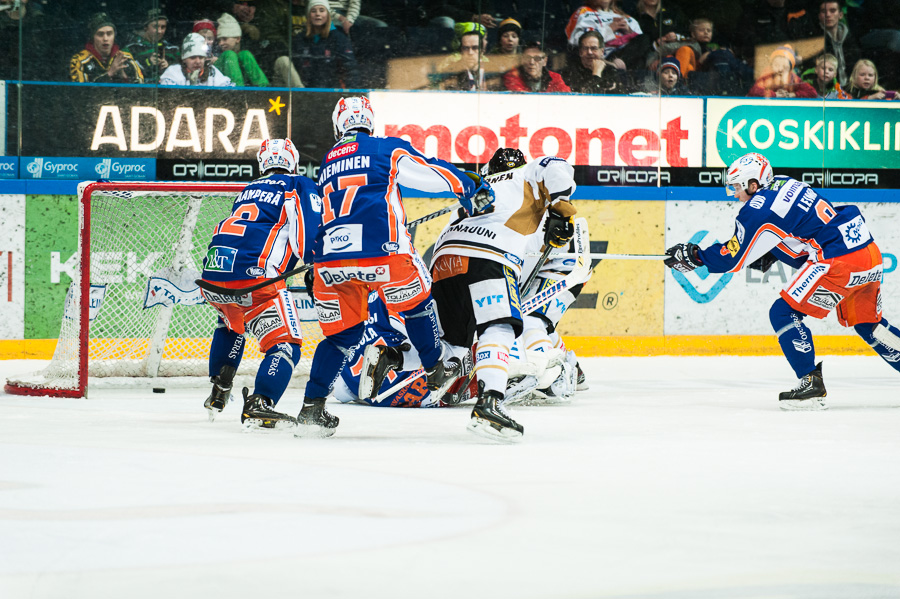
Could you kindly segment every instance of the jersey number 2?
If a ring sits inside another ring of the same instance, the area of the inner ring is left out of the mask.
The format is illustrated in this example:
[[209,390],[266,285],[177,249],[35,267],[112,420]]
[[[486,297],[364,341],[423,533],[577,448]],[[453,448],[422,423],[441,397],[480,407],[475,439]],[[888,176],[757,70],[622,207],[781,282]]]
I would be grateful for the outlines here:
[[251,222],[255,221],[259,215],[259,207],[255,204],[246,204],[237,208],[233,214],[222,222],[218,233],[240,236],[243,236],[247,226],[236,223],[241,220]]

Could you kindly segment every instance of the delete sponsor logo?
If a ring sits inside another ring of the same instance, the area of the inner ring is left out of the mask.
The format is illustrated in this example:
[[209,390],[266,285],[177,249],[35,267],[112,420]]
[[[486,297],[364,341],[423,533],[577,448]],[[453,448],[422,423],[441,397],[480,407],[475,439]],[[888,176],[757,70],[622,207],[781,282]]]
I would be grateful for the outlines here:
[[879,265],[867,271],[850,273],[849,280],[846,286],[848,288],[856,287],[864,285],[868,283],[876,282],[881,282],[883,279],[883,265]]
[[324,244],[323,253],[327,254],[332,253],[358,252],[362,250],[363,225],[359,224],[340,225],[324,233]]
[[390,272],[388,266],[371,266],[367,267],[359,266],[346,266],[348,267],[325,268],[320,268],[318,272],[323,282],[328,286],[344,283],[353,280],[365,283],[387,282],[390,281]]

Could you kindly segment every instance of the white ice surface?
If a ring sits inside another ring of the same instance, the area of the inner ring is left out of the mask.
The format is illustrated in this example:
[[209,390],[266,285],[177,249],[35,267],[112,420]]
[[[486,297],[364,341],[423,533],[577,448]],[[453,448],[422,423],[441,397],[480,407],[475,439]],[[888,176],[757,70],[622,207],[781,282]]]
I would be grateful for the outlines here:
[[[876,357],[826,357],[827,412],[789,413],[778,410],[776,393],[794,386],[794,377],[782,358],[658,358],[582,359],[591,389],[566,406],[513,408],[512,413],[527,429],[522,444],[507,446],[482,441],[465,430],[470,406],[433,410],[402,410],[328,404],[342,420],[335,438],[302,441],[289,434],[244,433],[239,426],[239,406],[231,403],[216,423],[208,423],[202,404],[208,390],[98,391],[87,401],[0,396],[0,599],[41,598],[409,598],[832,599],[900,597],[900,376]],[[35,362],[0,361],[1,375],[36,369]],[[278,406],[293,415],[300,408],[301,396],[291,390]]]

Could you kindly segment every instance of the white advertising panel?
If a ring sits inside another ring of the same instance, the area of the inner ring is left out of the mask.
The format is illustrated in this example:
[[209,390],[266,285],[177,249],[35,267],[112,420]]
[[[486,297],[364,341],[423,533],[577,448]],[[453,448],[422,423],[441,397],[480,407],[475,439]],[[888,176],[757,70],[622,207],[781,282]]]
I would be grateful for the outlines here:
[[24,258],[25,236],[25,197],[19,194],[13,195],[0,194],[0,221],[4,225],[0,234],[0,339],[24,339]]
[[[686,275],[667,269],[665,283],[664,330],[666,335],[756,335],[773,334],[767,313],[784,286],[793,279],[794,269],[779,262],[766,273],[747,269],[731,274],[710,274],[704,267]],[[666,247],[681,243],[693,242],[704,248],[715,242],[726,242],[734,235],[735,217],[740,207],[738,202],[679,202],[666,202]],[[869,229],[882,252],[884,261],[883,309],[886,319],[900,322],[900,272],[897,265],[900,252],[900,203],[865,203],[859,205]],[[833,313],[822,321],[808,316],[805,320],[815,334],[836,335],[853,335],[853,331],[840,326]]]
[[371,92],[370,97],[375,113],[376,134],[404,137],[426,155],[457,163],[486,163],[498,147],[520,148],[529,160],[547,155],[556,155],[576,165],[702,167],[703,101],[695,98],[668,98],[662,103],[659,98],[639,97],[532,94],[528,95],[404,92]]

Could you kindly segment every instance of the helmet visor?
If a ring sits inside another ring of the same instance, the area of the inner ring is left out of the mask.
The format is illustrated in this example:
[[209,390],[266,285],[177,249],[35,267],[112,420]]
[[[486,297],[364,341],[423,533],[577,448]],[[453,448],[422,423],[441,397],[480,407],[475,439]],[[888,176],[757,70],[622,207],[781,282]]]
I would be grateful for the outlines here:
[[738,192],[743,189],[739,184],[726,184],[725,187],[727,195],[733,197],[737,196]]

